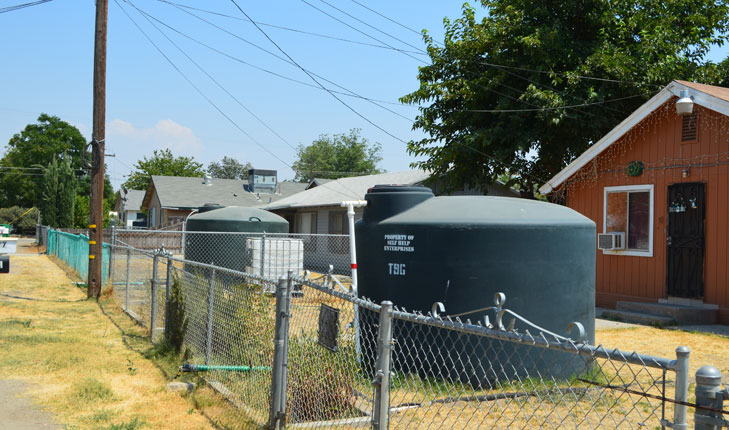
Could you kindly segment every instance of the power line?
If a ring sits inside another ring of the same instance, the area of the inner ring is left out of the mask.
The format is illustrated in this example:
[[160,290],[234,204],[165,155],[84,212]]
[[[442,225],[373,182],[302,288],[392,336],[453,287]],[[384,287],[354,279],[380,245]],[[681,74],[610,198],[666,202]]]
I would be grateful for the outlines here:
[[396,24],[422,37],[422,33],[407,26],[378,12],[375,10],[361,3],[356,0],[351,0],[351,1],[368,10],[383,18]]
[[[514,67],[500,65],[483,61],[475,61],[475,63],[485,65],[489,67],[497,68],[502,71],[517,78],[524,80],[538,86],[544,87],[561,95],[576,100],[582,100],[578,97],[567,93],[544,83],[538,82],[534,80],[509,71],[508,70]],[[351,0],[355,3],[374,13],[415,33],[418,32],[404,25],[370,8],[363,5],[355,0]],[[580,111],[576,109],[580,105],[566,105],[565,108],[570,108],[575,110],[580,113],[592,116],[599,116],[590,112]],[[334,8],[364,24],[381,32],[388,34],[339,9]],[[505,87],[517,92],[523,91],[516,89],[501,82],[496,82],[497,84]],[[603,108],[620,113],[624,112],[606,105],[602,105]],[[524,71],[538,72],[542,73],[545,71],[538,71],[519,67],[515,69]],[[538,108],[531,111],[553,110],[549,109]],[[444,46],[444,44],[433,39],[432,40],[440,46]],[[530,110],[512,110],[515,112],[525,112]],[[505,113],[508,110],[498,110]],[[321,0],[323,3],[328,4],[325,0]],[[484,87],[488,90],[492,91],[494,90]],[[497,93],[503,96],[505,94]]]
[[397,51],[417,61],[422,62],[428,64],[427,62],[408,53],[401,49],[397,48],[359,29],[355,27],[319,8],[305,0],[299,0],[302,2],[312,8],[336,21],[366,36],[371,39],[376,41]]
[[[252,64],[246,61],[220,50],[203,42],[160,20],[147,13],[142,11],[153,19],[171,30],[188,39],[210,50],[240,63],[284,79],[309,87],[326,91],[324,88],[291,78],[261,67]],[[407,107],[404,104],[374,99],[362,96],[338,84],[315,73],[310,72],[315,76],[335,86],[348,92],[346,93],[334,90],[329,90],[335,93],[364,100],[378,107],[402,118],[407,120],[412,123],[413,119],[407,117],[386,107],[379,104],[380,103],[394,104],[403,107]],[[248,43],[250,42],[192,13],[185,11],[187,13],[227,33]],[[295,65],[288,60],[260,46],[253,44],[257,48],[288,64]]]
[[[249,134],[234,120],[220,108],[185,75],[182,71],[162,50],[127,12],[121,5],[118,0],[113,0],[117,5],[130,20],[138,30],[142,33],[149,43],[153,45],[157,51],[188,83],[191,86],[214,108],[235,127],[249,138],[262,149],[286,166],[295,171],[292,166],[287,163],[263,145],[258,142]],[[335,189],[332,190],[346,197],[351,197]],[[350,190],[353,196],[360,198],[357,194]],[[130,3],[129,0],[124,0]]]
[[321,2],[336,10],[345,15],[369,27],[405,45],[415,49],[420,53],[427,54],[425,50],[419,47],[415,46],[396,37],[374,26],[369,24],[362,20],[346,12],[339,8],[324,0],[318,0]]
[[606,104],[607,103],[645,96],[645,94],[637,94],[635,95],[597,102],[553,107],[549,107],[530,109],[474,109],[464,110],[467,112],[496,113],[505,113],[528,112],[536,112],[554,110],[571,108],[584,107]]
[[[315,6],[310,3],[306,0],[299,0],[323,14],[375,40],[388,46],[392,46],[364,32]],[[535,107],[540,107],[537,105],[498,91],[483,84],[477,83],[478,86],[483,88],[488,91],[509,99]],[[519,93],[524,92],[512,87],[502,82],[491,79],[490,82],[494,82],[498,85],[505,87]],[[404,54],[414,59],[427,65],[431,65],[432,64],[408,54]],[[480,77],[480,75],[465,68],[465,72],[477,77]],[[580,112],[595,116],[597,115],[587,112]],[[362,22],[361,20],[357,19],[358,21]],[[368,26],[372,27],[371,25],[367,24]],[[348,13],[347,15],[351,17]]]
[[246,131],[241,127],[231,118],[225,113],[198,87],[190,80],[187,76],[161,49],[126,11],[117,0],[114,1],[135,26],[156,49],[175,70],[210,104],[233,125],[240,131],[252,140],[255,144],[285,165],[289,166],[287,163],[263,145],[258,142]]
[[[383,103],[394,104],[400,106],[408,106],[401,103],[390,102],[368,98],[359,94],[307,69],[305,71],[316,77],[349,93],[347,94],[318,85],[313,85],[305,83],[253,65],[247,62],[226,53],[197,40],[178,30],[166,24],[163,24],[172,30],[191,40],[205,47],[234,60],[282,78],[314,88],[329,92],[362,99],[400,117],[412,122],[413,120],[392,110],[378,104]],[[205,19],[193,13],[178,7],[171,3],[165,2],[198,19],[268,54],[286,63],[301,68],[297,64],[260,46]]]
[[[569,73],[539,70],[515,66],[510,66],[482,61],[476,61],[478,63],[493,67],[515,70],[532,72],[533,73],[548,74],[571,78],[575,79],[590,80],[637,85],[642,86],[647,85],[639,82],[613,79],[579,75]],[[385,19],[416,34],[422,36],[422,34],[416,30],[403,24],[398,21],[387,16],[363,4],[356,0],[349,0],[356,4]],[[434,42],[442,47],[446,46],[443,43],[433,39]],[[650,86],[658,86],[656,85],[649,85]]]
[[239,9],[242,14],[246,16],[261,33],[281,52],[318,85],[323,88],[334,98],[358,116],[370,124],[391,137],[403,143],[407,143],[406,141],[394,135],[369,119],[350,106],[327,88],[322,85],[314,76],[301,66],[277,44],[268,35],[260,26],[258,26],[238,4],[235,0],[230,1]]
[[42,4],[52,1],[53,0],[39,0],[37,1],[32,2],[1,8],[0,9],[0,13],[4,13],[13,11],[25,8]]
[[252,111],[233,94],[229,91],[212,76],[178,45],[156,26],[149,18],[161,23],[160,21],[138,8],[129,0],[127,0],[129,4],[145,17],[150,24],[154,26],[161,34],[191,62],[222,90],[227,94],[240,106],[245,110],[273,134],[277,137],[293,150],[296,151],[297,149]]
[[[366,46],[389,50],[395,50],[392,48],[387,46],[358,41],[334,36],[326,35],[298,29],[256,21],[259,25],[297,33],[338,41]],[[158,1],[179,7],[185,8],[198,11],[205,13],[236,20],[250,22],[248,19],[238,17],[215,11],[190,6],[166,0],[158,0]],[[414,54],[421,54],[423,51],[408,51]]]

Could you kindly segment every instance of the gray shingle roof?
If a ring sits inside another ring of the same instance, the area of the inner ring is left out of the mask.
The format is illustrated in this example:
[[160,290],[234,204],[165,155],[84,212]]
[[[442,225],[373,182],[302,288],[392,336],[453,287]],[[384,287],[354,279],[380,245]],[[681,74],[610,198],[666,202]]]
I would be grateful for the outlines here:
[[151,192],[156,191],[160,204],[164,208],[171,208],[188,209],[197,208],[207,203],[215,203],[225,206],[234,206],[257,207],[289,197],[305,189],[306,184],[287,182],[279,182],[277,194],[257,193],[248,192],[248,184],[246,180],[212,179],[210,185],[206,185],[203,178],[196,177],[152,176],[152,180],[144,198],[144,206],[148,207],[151,197]]
[[[141,210],[141,206],[145,195],[145,191],[139,190],[128,190],[126,195],[123,197],[127,199],[126,200],[123,205],[123,209],[127,211],[137,211]],[[122,190],[122,195],[124,194]]]
[[392,184],[411,185],[420,183],[430,176],[427,172],[418,170],[396,172],[354,177],[343,178],[328,182],[307,190],[264,206],[262,208],[268,210],[303,207],[339,205],[342,200],[362,200],[369,189],[375,185],[386,184]]

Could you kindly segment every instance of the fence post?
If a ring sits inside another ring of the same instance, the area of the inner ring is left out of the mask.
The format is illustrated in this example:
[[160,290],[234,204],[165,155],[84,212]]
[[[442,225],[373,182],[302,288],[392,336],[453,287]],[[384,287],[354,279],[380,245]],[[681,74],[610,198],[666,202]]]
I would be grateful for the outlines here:
[[129,299],[130,277],[130,267],[131,253],[131,249],[127,248],[126,271],[126,278],[125,283],[126,281],[125,298],[125,302],[124,311],[128,311],[129,303]]
[[390,371],[390,364],[392,349],[392,315],[393,303],[389,301],[382,301],[381,306],[377,347],[377,366],[375,370],[375,379],[373,383],[375,390],[375,398],[372,422],[373,429],[382,430],[388,429],[389,409],[389,393]]
[[275,430],[284,428],[285,416],[285,402],[287,351],[289,308],[289,299],[290,295],[289,284],[291,277],[288,280],[284,278],[279,279],[276,289],[276,312],[273,365],[272,369],[271,392],[271,404],[269,416],[269,425],[270,429]]
[[213,324],[214,295],[215,274],[216,274],[214,267],[211,271],[210,281],[209,281],[208,304],[207,326],[206,333],[206,343],[205,364],[208,365],[210,364],[212,346]]
[[156,319],[157,297],[157,289],[158,267],[159,254],[157,250],[155,250],[153,261],[153,270],[151,282],[151,301],[150,324],[150,340],[154,343],[154,335],[156,328]]
[[260,272],[260,276],[265,278],[265,268],[264,270],[265,264],[264,265],[265,258],[266,238],[266,234],[267,233],[263,232],[261,246],[261,256],[260,261],[261,267]]
[[[684,346],[680,346],[676,349],[677,363],[676,371],[675,398],[677,402],[687,402],[688,398],[689,361],[690,351],[688,347]],[[688,429],[687,418],[687,406],[676,402],[674,412],[674,422],[672,428],[678,430],[684,430]]]
[[[714,366],[707,365],[698,369],[695,375],[696,379],[695,393],[697,406],[707,407],[721,410],[723,407],[723,391],[721,387],[722,373]],[[695,407],[695,430],[718,430],[723,427],[718,423],[722,417],[720,413]]]
[[[108,264],[109,264],[108,271],[108,277],[113,288],[113,266],[115,250],[115,238],[116,230],[115,225],[112,224],[111,229],[111,235],[109,251],[109,255]],[[102,246],[102,260],[103,258],[103,244]]]
[[164,330],[165,338],[169,338],[169,305],[171,296],[172,274],[172,253],[170,252],[167,256],[167,267],[165,289],[165,309]]

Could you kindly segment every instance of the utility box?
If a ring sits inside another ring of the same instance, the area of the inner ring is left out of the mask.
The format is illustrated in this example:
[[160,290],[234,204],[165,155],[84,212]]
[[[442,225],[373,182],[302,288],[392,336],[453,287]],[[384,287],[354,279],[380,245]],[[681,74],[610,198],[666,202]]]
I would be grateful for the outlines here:
[[16,252],[18,238],[0,237],[0,255],[16,254]]

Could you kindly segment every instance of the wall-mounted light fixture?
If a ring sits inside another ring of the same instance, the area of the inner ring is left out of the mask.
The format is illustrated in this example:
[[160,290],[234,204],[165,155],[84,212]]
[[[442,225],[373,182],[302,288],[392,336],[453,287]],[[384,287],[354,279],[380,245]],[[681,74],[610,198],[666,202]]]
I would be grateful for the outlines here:
[[688,115],[692,113],[694,104],[693,97],[690,95],[688,90],[681,90],[679,99],[676,103],[676,110],[679,115]]
[[686,167],[682,169],[682,177],[685,178],[689,177],[690,173],[690,168],[688,167]]

